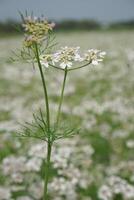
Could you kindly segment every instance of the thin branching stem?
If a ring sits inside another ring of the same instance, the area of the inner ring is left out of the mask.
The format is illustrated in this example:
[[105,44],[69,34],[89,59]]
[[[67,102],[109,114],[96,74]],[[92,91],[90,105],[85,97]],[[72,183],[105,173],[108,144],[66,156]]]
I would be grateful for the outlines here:
[[[68,72],[71,71],[75,70],[86,67],[87,66],[92,63],[91,62],[91,61],[81,66],[67,69]],[[65,69],[59,67],[52,64],[49,64],[50,66],[54,68],[59,70],[64,71]]]
[[55,128],[57,128],[59,124],[60,117],[62,104],[63,100],[65,87],[67,76],[67,71],[68,73],[67,66],[64,71],[64,76],[62,88],[59,102],[58,110],[56,120]]
[[90,62],[87,63],[81,66],[73,68],[68,69],[68,71],[72,71],[75,70],[86,67],[87,66],[92,63]]
[[50,117],[49,104],[47,91],[45,78],[43,73],[42,66],[40,62],[39,54],[38,49],[37,43],[36,45],[35,43],[35,48],[37,61],[40,72],[41,77],[44,91],[45,99],[46,110],[47,120],[47,124],[48,130],[49,132],[50,126]]
[[49,63],[50,66],[54,68],[59,70],[64,71],[64,69],[57,66]]

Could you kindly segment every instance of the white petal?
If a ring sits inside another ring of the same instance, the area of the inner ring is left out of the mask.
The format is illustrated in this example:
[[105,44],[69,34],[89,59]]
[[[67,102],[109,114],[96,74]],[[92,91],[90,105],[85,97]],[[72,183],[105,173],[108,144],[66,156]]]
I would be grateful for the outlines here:
[[72,62],[68,62],[67,64],[66,62],[66,66],[70,68],[71,66],[72,68]]
[[60,64],[60,66],[63,70],[64,69],[66,68],[67,64],[63,62]]
[[106,52],[100,52],[99,55],[101,58],[105,58],[104,57],[106,54]]
[[78,54],[76,54],[74,58],[75,61],[81,61],[81,56]]
[[57,62],[55,63],[59,62],[59,59],[55,58],[53,58],[52,62],[54,63]]
[[97,59],[98,62],[102,62],[104,60],[102,59]]
[[90,49],[86,52],[90,52],[88,53],[95,51],[92,49]]
[[41,64],[47,68],[49,67],[49,66],[48,62],[43,62],[42,60]]
[[105,54],[106,56],[106,52],[102,51],[104,52],[99,53],[104,56]]
[[49,67],[48,63],[44,63],[44,65],[47,69]]
[[99,64],[97,60],[92,60],[92,64],[94,65],[98,65]]

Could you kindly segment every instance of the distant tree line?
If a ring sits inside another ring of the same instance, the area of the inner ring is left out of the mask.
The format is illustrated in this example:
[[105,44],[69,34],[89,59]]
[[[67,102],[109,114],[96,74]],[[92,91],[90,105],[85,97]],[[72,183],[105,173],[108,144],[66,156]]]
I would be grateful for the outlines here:
[[78,20],[80,21],[72,20],[67,20],[63,21],[56,23],[56,29],[59,30],[66,30],[64,31],[69,30],[94,30],[101,29],[101,24],[99,22],[92,20]]
[[[109,24],[106,26],[102,24],[97,21],[93,20],[78,20],[80,21],[74,20],[62,20],[64,21],[56,22],[56,25],[55,30],[60,31],[64,31],[87,30],[100,30],[104,29],[109,30],[114,29],[112,30],[129,29],[134,29],[134,20],[124,22],[120,22],[114,23]],[[21,22],[12,21],[8,21],[6,22],[0,22],[0,33],[21,33],[22,31],[22,27],[20,23]]]
[[129,20],[131,21],[126,21],[114,23],[110,24],[109,27],[111,29],[134,29],[134,20]]
[[22,28],[20,23],[15,21],[9,21],[5,22],[0,22],[0,33],[21,33],[22,29]]

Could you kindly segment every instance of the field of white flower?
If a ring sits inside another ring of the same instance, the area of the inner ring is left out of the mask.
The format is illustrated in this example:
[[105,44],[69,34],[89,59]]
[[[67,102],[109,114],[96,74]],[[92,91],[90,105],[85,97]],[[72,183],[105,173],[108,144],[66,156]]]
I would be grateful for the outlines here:
[[[49,186],[49,194],[51,200],[134,200],[134,45],[134,32],[126,31],[119,31],[115,32],[89,32],[67,33],[56,33],[61,46],[75,46],[79,45],[84,50],[90,48],[96,48],[106,51],[107,55],[103,63],[98,66],[90,66],[77,71],[71,72],[68,77],[62,111],[62,118],[80,129],[80,133],[73,138],[61,140],[56,142],[53,149],[52,158],[51,174]],[[43,143],[37,140],[21,138],[16,136],[16,132],[20,129],[22,123],[26,121],[31,121],[33,112],[37,111],[40,107],[44,106],[42,90],[39,74],[37,69],[32,67],[31,64],[17,63],[11,63],[7,60],[11,55],[11,51],[21,47],[22,38],[17,36],[12,38],[1,38],[0,41],[0,200],[42,200],[43,190],[43,167],[43,159],[46,155],[46,149]],[[60,84],[63,77],[60,71],[56,72],[54,68],[53,70],[46,72],[50,75],[47,76],[48,92],[51,98],[51,112],[54,118],[58,98],[60,91]]]

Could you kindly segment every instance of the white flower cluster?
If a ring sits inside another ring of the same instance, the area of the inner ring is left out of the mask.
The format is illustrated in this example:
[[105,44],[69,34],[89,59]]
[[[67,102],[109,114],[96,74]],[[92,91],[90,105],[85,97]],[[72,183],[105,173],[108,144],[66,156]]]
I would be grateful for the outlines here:
[[129,140],[126,142],[126,146],[130,149],[133,149],[134,147],[134,140]]
[[103,185],[99,190],[98,195],[100,199],[105,200],[112,200],[116,195],[121,194],[125,200],[134,199],[134,186],[130,185],[126,180],[119,178],[121,177],[116,176],[113,176],[109,177],[107,184],[108,183],[107,185]]
[[[88,188],[91,180],[87,179],[88,175],[88,171],[86,169],[90,167],[92,162],[92,156],[95,150],[85,141],[81,142],[79,136],[73,140],[67,139],[54,145],[53,149],[51,162],[54,169],[57,172],[58,176],[53,178],[49,185],[49,189],[52,196],[60,197],[64,196],[70,200],[77,200],[77,187],[84,189]],[[44,159],[44,155],[46,158],[46,149],[43,142],[36,144],[31,145],[31,146],[27,152],[27,157],[21,156],[9,156],[3,159],[1,167],[2,172],[5,177],[8,176],[8,181],[6,187],[0,187],[0,200],[9,199],[13,200],[12,197],[13,192],[18,192],[23,190],[27,190],[33,196],[17,196],[16,200],[24,200],[41,199],[43,194],[43,182],[41,177],[38,176],[41,171],[41,167]],[[30,184],[34,178],[34,184]],[[3,196],[5,192],[7,195]],[[77,163],[79,159],[80,163]],[[85,161],[85,157],[87,158]]]
[[69,183],[71,182],[62,177],[59,178],[54,178],[52,183],[49,184],[49,189],[51,193],[54,193],[55,191],[55,196],[58,196],[59,194],[60,197],[65,196],[65,198],[71,200],[75,200],[77,199],[77,195],[75,189],[74,190],[74,185],[71,184],[73,183]]
[[53,54],[48,54],[42,55],[40,56],[41,64],[45,66],[45,67],[49,67],[49,64],[55,65],[56,63],[60,68],[64,69],[67,68],[71,68],[75,62],[83,62],[85,61],[90,64],[90,63],[94,65],[98,65],[99,63],[99,62],[103,61],[104,57],[106,54],[106,53],[96,49],[91,49],[87,51],[82,55],[81,56],[80,51],[79,53],[80,47],[70,47],[64,46],[66,47],[60,47],[62,48]]
[[9,189],[4,187],[0,187],[0,200],[7,200],[11,199],[11,194]]
[[2,167],[3,173],[5,176],[10,176],[12,184],[13,183],[19,183],[19,184],[23,182],[24,177],[23,176],[24,173],[31,172],[39,172],[42,164],[42,159],[36,157],[32,157],[27,159],[28,158],[20,156],[22,157],[9,156],[9,157],[4,158],[2,163]]
[[93,49],[91,49],[87,51],[84,55],[84,60],[87,61],[91,62],[93,65],[98,65],[100,61],[101,62],[102,62],[104,58],[104,57],[106,54],[106,52],[95,49],[96,50]]

